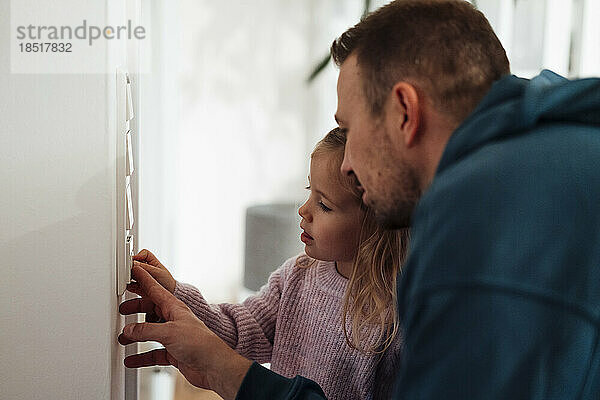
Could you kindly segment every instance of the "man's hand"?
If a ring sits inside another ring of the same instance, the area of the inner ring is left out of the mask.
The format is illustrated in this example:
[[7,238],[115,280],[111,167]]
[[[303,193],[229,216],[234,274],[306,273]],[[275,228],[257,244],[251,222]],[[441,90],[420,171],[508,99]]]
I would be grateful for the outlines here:
[[[143,268],[157,281],[171,293],[175,292],[176,281],[166,267],[147,249],[143,249],[136,255],[131,258],[134,260],[134,265],[137,265]],[[128,284],[127,289],[132,292],[144,296],[138,283],[136,282]],[[135,280],[135,273],[134,278]]]
[[125,315],[136,313],[154,313],[164,319],[165,323],[136,323],[126,325],[118,341],[124,345],[135,342],[150,341],[160,342],[166,348],[125,357],[125,366],[132,368],[156,365],[172,365],[178,368],[190,383],[196,386],[216,391],[225,399],[234,399],[245,375],[253,362],[238,354],[210,330],[191,311],[185,304],[176,298],[163,287],[144,269],[136,265],[132,270],[145,297],[125,301],[120,306],[120,312]]

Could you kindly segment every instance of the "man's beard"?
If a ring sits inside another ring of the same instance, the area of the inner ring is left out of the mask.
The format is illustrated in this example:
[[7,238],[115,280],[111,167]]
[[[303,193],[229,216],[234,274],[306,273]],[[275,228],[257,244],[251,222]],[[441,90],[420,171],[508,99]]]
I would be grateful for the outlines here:
[[413,168],[405,162],[400,161],[391,180],[388,184],[392,191],[387,193],[384,199],[373,199],[372,204],[368,204],[374,210],[377,223],[385,229],[396,229],[409,228],[411,225],[413,212],[421,196],[421,192],[417,175]]

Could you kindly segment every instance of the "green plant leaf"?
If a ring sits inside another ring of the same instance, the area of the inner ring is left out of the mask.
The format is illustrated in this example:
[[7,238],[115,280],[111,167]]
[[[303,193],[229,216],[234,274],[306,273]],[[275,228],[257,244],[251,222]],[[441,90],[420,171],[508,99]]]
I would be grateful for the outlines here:
[[328,55],[324,57],[320,63],[315,67],[309,76],[307,80],[307,83],[311,83],[321,72],[321,71],[325,69],[330,60],[331,57],[328,53]]
[[[307,79],[307,83],[310,84],[326,67],[331,57],[329,54],[323,58],[321,62],[314,67],[313,70]],[[369,12],[370,7],[371,3],[371,0],[364,0],[364,8],[363,13],[361,19],[366,17]]]

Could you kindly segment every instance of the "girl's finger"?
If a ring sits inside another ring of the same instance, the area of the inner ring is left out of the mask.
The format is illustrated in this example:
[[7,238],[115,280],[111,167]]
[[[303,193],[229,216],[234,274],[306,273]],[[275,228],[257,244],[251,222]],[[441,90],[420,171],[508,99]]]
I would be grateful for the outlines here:
[[144,263],[138,261],[134,261],[133,264],[134,266],[138,266],[146,270],[147,271],[154,277],[161,275],[166,270],[163,268]]
[[144,249],[142,250],[132,257],[134,260],[145,261],[154,259],[155,257],[151,252],[146,249]]

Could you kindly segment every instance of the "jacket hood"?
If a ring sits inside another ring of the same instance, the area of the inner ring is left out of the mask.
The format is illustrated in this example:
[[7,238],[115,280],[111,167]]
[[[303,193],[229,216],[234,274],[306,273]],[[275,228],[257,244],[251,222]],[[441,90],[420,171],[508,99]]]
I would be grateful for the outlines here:
[[530,80],[507,75],[493,84],[490,90],[473,112],[453,133],[445,149],[437,170],[438,174],[449,165],[455,162],[489,142],[518,135],[546,122],[555,122],[591,125],[600,127],[600,79],[596,78],[569,80],[549,70],[543,70],[539,75]]

